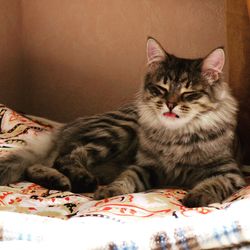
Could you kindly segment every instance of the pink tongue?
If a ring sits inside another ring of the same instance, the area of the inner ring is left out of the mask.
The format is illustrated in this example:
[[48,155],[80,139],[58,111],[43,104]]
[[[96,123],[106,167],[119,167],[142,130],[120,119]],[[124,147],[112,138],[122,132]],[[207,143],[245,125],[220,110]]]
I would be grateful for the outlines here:
[[167,117],[174,117],[174,118],[178,116],[174,113],[170,112],[165,112],[163,115]]

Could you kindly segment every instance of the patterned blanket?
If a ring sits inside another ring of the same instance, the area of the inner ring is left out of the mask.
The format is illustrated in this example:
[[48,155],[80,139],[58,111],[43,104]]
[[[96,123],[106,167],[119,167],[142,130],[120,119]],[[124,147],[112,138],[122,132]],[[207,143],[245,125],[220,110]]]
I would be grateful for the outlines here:
[[[179,189],[165,189],[151,190],[146,192],[124,195],[96,201],[92,199],[92,194],[78,194],[46,189],[34,183],[26,182],[21,182],[5,186],[0,186],[0,249],[12,249],[17,243],[19,247],[25,244],[25,249],[37,249],[47,247],[58,247],[59,242],[65,247],[72,247],[73,242],[77,249],[187,249],[250,249],[250,219],[249,215],[250,201],[250,186],[245,187],[230,197],[221,204],[212,204],[207,207],[193,208],[188,208],[182,205],[180,201],[184,196],[186,191]],[[45,134],[52,133],[59,124],[40,118],[23,116],[2,105],[0,105],[0,155],[10,154],[15,150],[39,143]]]

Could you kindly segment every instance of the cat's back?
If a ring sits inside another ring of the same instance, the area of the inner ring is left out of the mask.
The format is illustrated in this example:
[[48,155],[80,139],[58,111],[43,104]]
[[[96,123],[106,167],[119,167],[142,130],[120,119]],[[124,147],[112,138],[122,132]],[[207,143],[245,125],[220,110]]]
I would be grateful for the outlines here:
[[59,148],[66,153],[70,151],[78,145],[85,145],[91,143],[102,144],[109,145],[115,142],[121,144],[125,147],[137,141],[138,117],[136,106],[133,103],[128,105],[124,106],[117,110],[103,113],[86,117],[81,117],[69,123],[62,127],[59,133]]

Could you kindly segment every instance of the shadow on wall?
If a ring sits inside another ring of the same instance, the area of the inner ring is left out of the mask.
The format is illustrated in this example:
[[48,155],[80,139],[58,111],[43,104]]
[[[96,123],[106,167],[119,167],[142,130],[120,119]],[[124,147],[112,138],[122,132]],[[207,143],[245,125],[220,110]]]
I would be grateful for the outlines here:
[[239,135],[241,139],[241,141],[245,150],[244,155],[245,160],[245,164],[246,164],[250,165],[250,129],[249,131],[250,125],[250,73],[249,69],[250,61],[250,23],[249,25],[249,31],[248,36],[247,36],[245,41],[249,41],[244,43],[243,50],[245,56],[244,57],[244,62],[245,62],[241,72],[242,73],[240,78],[239,83],[243,85],[242,96],[239,96],[238,99],[240,103],[239,122]]
[[240,105],[238,133],[240,137],[240,140],[245,151],[244,157],[245,163],[250,164],[250,130],[249,132],[250,124],[250,73],[249,69],[250,61],[250,19],[248,15],[247,9],[247,5],[245,0],[236,1],[232,0],[227,0],[227,13],[228,43],[229,59],[230,57],[229,66],[229,76],[230,84],[233,88],[235,94],[238,100]]
[[[29,111],[38,115],[50,117],[51,119],[63,121],[72,119],[79,116],[93,114],[105,110],[109,110],[119,105],[124,104],[133,99],[141,81],[130,75],[130,84],[133,86],[129,86],[130,94],[127,86],[120,86],[121,80],[125,78],[127,73],[124,71],[116,69],[119,64],[114,65],[110,71],[106,71],[99,67],[99,65],[91,62],[82,67],[82,65],[73,65],[69,62],[63,62],[57,58],[40,58],[30,58],[25,60],[23,73],[26,79],[33,83],[32,86],[23,90],[25,96],[30,97],[22,101],[26,110],[32,104]],[[138,67],[138,78],[140,78],[143,70]]]

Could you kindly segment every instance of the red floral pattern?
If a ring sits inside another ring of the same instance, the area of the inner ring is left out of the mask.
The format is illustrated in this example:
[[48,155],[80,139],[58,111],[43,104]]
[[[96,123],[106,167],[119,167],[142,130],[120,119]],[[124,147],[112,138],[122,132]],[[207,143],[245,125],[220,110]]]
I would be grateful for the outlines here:
[[93,216],[103,216],[115,218],[123,221],[153,217],[157,217],[174,216],[175,218],[186,217],[190,217],[199,214],[205,215],[219,209],[228,208],[234,201],[242,199],[250,199],[250,186],[244,188],[230,197],[223,204],[212,204],[208,207],[188,208],[181,204],[180,199],[183,198],[186,192],[179,189],[165,189],[153,190],[142,193],[138,193],[118,196],[105,199],[98,201],[92,199],[90,194],[76,194],[69,192],[61,192],[53,190],[49,190],[33,183],[23,182],[19,183],[0,187],[0,210],[25,213],[65,219],[71,218],[72,216],[76,217]]

